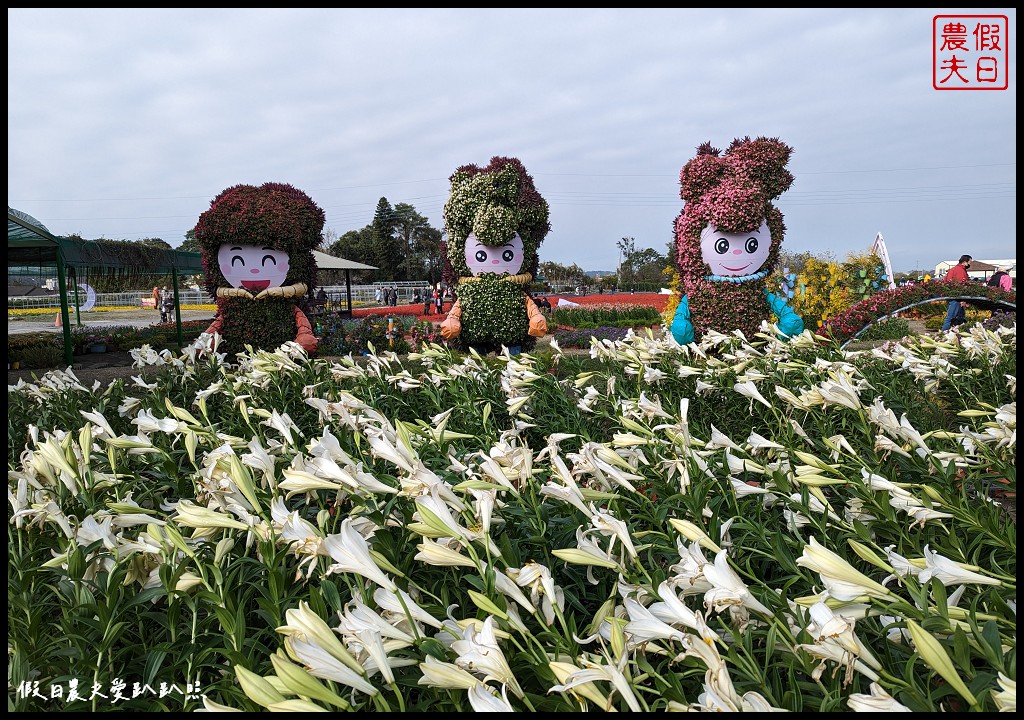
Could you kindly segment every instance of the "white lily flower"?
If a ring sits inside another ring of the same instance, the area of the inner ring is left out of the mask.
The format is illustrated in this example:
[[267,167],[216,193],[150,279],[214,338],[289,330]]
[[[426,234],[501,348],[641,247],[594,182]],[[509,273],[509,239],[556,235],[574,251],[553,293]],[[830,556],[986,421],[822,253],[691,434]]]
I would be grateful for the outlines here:
[[999,580],[985,576],[972,570],[965,566],[930,550],[927,543],[923,548],[925,567],[918,576],[919,581],[924,585],[934,578],[938,580],[945,586],[957,584],[1003,585]]
[[276,479],[275,475],[276,463],[275,459],[264,449],[257,437],[253,437],[248,444],[249,453],[240,454],[240,461],[246,466],[258,471],[262,472],[267,487],[273,490],[276,484]]
[[[597,686],[589,682],[575,683],[569,693],[578,698],[588,700],[600,708],[610,707],[610,699],[601,693]],[[570,676],[582,670],[572,663],[561,661],[550,661],[549,666],[560,686],[555,686],[564,688]],[[555,688],[548,689],[548,693],[554,692]]]
[[207,528],[225,528],[247,530],[251,529],[250,526],[225,513],[219,512],[206,507],[197,505],[189,500],[180,500],[175,507],[176,515],[172,518],[176,524],[200,529]]
[[455,664],[443,662],[430,655],[426,655],[424,661],[418,665],[423,674],[418,680],[418,684],[423,686],[447,689],[457,689],[468,690],[481,682],[477,677]]
[[584,396],[577,402],[577,406],[581,411],[586,413],[593,412],[593,406],[601,397],[600,392],[592,386],[587,386]]
[[712,423],[711,425],[711,437],[709,441],[706,445],[706,449],[710,450],[713,449],[728,448],[740,453],[744,452],[742,448],[723,433],[716,428]]
[[752,431],[745,442],[750,448],[752,453],[755,453],[766,450],[781,450],[786,449],[781,445],[768,439],[757,433]]
[[452,642],[452,650],[457,654],[456,665],[482,677],[484,682],[493,680],[508,686],[516,696],[522,698],[524,694],[515,677],[496,639],[493,627],[494,620],[493,616],[488,616],[478,630],[474,624],[463,629],[461,639]]
[[998,673],[998,684],[1001,691],[991,694],[999,712],[1016,712],[1016,681],[1011,679],[1001,672]]
[[339,481],[357,492],[367,494],[396,494],[400,492],[395,488],[377,479],[371,474],[361,470],[361,464],[353,464],[346,468],[341,467],[334,459],[325,457],[313,457],[308,461],[308,465],[313,468],[316,475]]
[[366,541],[353,526],[351,518],[346,518],[342,523],[338,534],[327,536],[323,542],[323,548],[336,563],[327,568],[327,575],[337,572],[351,572],[362,576],[376,583],[387,590],[394,591],[396,587],[391,579],[383,573],[373,560]]
[[898,431],[901,438],[913,444],[927,454],[932,453],[925,442],[923,437],[917,429],[913,427],[905,413],[900,418]]
[[919,524],[923,526],[929,520],[945,519],[953,517],[951,514],[934,510],[903,489],[896,487],[890,493],[889,505],[910,515],[914,518],[911,528]]
[[[549,479],[540,489],[540,495],[550,497],[572,505],[583,513],[590,514],[590,508],[587,507],[584,496],[566,468],[565,474],[557,473],[565,484],[557,484],[553,479]],[[564,462],[556,455],[552,460],[552,466],[559,462],[564,469]]]
[[267,426],[277,431],[284,438],[286,446],[294,446],[296,442],[293,436],[293,432],[301,438],[302,432],[287,413],[281,414],[275,408],[262,424]]
[[896,484],[878,474],[870,472],[865,468],[861,468],[861,474],[866,486],[872,490],[879,491],[892,492],[898,488]]
[[99,520],[93,515],[89,515],[82,522],[75,534],[76,540],[79,545],[85,547],[100,539],[107,550],[116,550],[119,541],[112,531],[112,516],[107,515]]
[[892,566],[894,574],[902,578],[909,575],[916,578],[920,573],[922,569],[918,564],[900,555],[893,550],[894,545],[889,545],[885,549],[888,562]]
[[507,699],[506,685],[502,685],[502,696],[498,697],[496,693],[482,682],[478,682],[468,690],[468,699],[472,708],[476,712],[516,712]]
[[769,494],[771,491],[765,488],[753,485],[748,482],[741,481],[730,475],[729,480],[732,486],[737,499],[751,495],[759,494],[764,495]]
[[[683,596],[702,595],[713,587],[704,577],[703,571],[708,562],[701,550],[701,545],[697,542],[693,542],[687,547],[682,542],[677,540],[677,547],[682,561],[669,567],[670,578],[666,581],[671,588],[678,588]],[[665,597],[659,587],[659,596]],[[718,552],[719,548],[715,546],[714,551]]]
[[[376,672],[380,672],[383,680],[390,685],[395,680],[392,666],[392,662],[384,645],[381,632],[373,628],[364,628],[353,632],[354,638],[350,642],[353,648],[361,649],[360,656],[363,660],[363,665],[368,676],[372,676]],[[401,662],[403,666],[411,663]]]
[[809,545],[805,545],[801,557],[797,559],[797,564],[818,573],[830,596],[838,600],[851,601],[864,595],[884,599],[891,597],[890,591],[857,570],[837,554],[821,545],[811,536]]
[[[495,588],[504,595],[520,605],[531,614],[537,611],[535,604],[523,593],[516,581],[510,570],[503,571],[497,568],[493,568],[493,572],[495,584]],[[483,568],[484,572],[492,568],[484,563]]]
[[[568,548],[552,550],[552,554],[567,562],[591,566],[597,566],[615,570],[625,575],[625,570],[616,559],[612,558],[610,552],[603,549],[589,537],[589,532],[584,532],[581,526],[576,532],[577,548],[573,549]],[[590,574],[588,569],[588,577],[593,584],[597,583]]]
[[442,623],[420,607],[405,590],[388,591],[382,588],[378,588],[374,592],[373,597],[378,606],[386,615],[404,620],[415,621],[438,628],[442,628]]
[[[602,664],[586,659],[582,659],[583,669],[570,673],[563,682],[550,688],[548,692],[563,692],[570,690],[583,694],[583,687],[595,687],[593,683],[601,681],[610,683],[621,696],[632,712],[641,712],[642,710],[629,682],[620,668],[609,662]],[[611,705],[608,699],[602,707]]]
[[704,605],[717,611],[738,606],[770,616],[772,612],[753,596],[738,574],[729,566],[728,561],[727,551],[723,549],[717,553],[714,563],[706,565],[703,569],[704,578],[713,586],[704,594]]
[[447,538],[436,540],[424,537],[423,542],[417,545],[419,551],[413,558],[428,565],[446,567],[476,567],[475,561],[450,545],[457,544],[453,539]]
[[676,628],[657,617],[646,607],[633,598],[625,598],[624,604],[629,620],[624,629],[629,637],[630,644],[635,646],[655,640],[672,640],[681,641],[684,635],[683,631]]
[[302,664],[309,673],[315,677],[340,683],[372,696],[377,695],[379,691],[365,678],[365,671],[358,672],[340,661],[323,647],[311,641],[303,639],[297,636],[289,636],[284,639],[287,652],[293,659]]
[[539,602],[545,620],[550,626],[555,619],[554,607],[558,608],[559,613],[564,612],[564,595],[562,589],[555,584],[549,569],[541,564],[530,561],[520,569],[509,568],[506,573],[519,587],[530,588],[530,599],[532,604],[523,604],[526,609],[533,610]]
[[655,384],[666,378],[667,374],[660,369],[644,365],[643,368],[643,381],[649,384]]
[[710,643],[717,639],[717,635],[706,623],[701,615],[693,611],[682,602],[673,589],[674,581],[666,581],[659,584],[658,595],[661,599],[646,608],[654,617],[673,626],[681,625],[694,631],[703,639]]
[[736,383],[733,387],[734,391],[742,395],[751,399],[751,409],[753,401],[757,401],[769,408],[773,407],[762,395],[757,388],[755,383],[751,381]]
[[612,538],[609,548],[609,554],[613,549],[617,538],[631,558],[637,558],[637,552],[633,544],[628,525],[624,522],[606,512],[600,511],[591,505],[591,525],[598,532],[607,537]]
[[884,459],[890,452],[908,458],[913,457],[899,445],[889,438],[883,435],[878,435],[875,440],[874,447],[875,452],[880,454]]
[[[357,639],[358,634],[363,631],[369,630],[381,637],[394,641],[395,647],[407,647],[413,644],[416,639],[410,634],[390,623],[364,602],[360,598],[356,597],[346,605],[340,616],[340,621],[336,631],[348,640]],[[395,591],[389,591],[378,588],[375,592],[386,596]],[[405,620],[403,615],[399,620]]]
[[909,708],[897,701],[890,695],[876,682],[871,682],[870,687],[870,694],[852,693],[847,700],[848,709],[855,712],[912,712]]
[[383,430],[368,428],[366,436],[371,448],[372,456],[381,458],[393,464],[411,475],[415,470],[415,463],[419,458],[409,457],[410,453],[406,451],[400,440],[397,445],[387,436]]
[[101,412],[95,411],[88,412],[80,410],[80,414],[86,419],[93,423],[98,431],[94,431],[94,436],[98,439],[104,436],[110,438],[117,437],[118,433],[114,432],[106,419]]

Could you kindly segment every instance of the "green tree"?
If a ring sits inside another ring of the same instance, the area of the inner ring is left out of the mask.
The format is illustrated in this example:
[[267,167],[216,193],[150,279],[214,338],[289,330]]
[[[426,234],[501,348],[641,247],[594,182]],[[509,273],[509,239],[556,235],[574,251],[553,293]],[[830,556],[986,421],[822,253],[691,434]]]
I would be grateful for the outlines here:
[[623,237],[616,243],[619,250],[619,263],[616,269],[617,280],[617,284],[620,288],[624,287],[627,281],[631,282],[632,278],[624,271],[628,269],[624,260],[628,259],[630,255],[635,252],[635,238],[631,237]]
[[184,252],[189,252],[200,253],[200,247],[195,235],[194,227],[185,233],[185,240],[179,245],[178,250]]
[[[372,228],[368,225],[362,229],[349,231],[339,237],[327,247],[328,254],[371,265],[376,265],[373,245]],[[368,284],[378,279],[378,270],[355,270],[350,273],[351,281],[356,284]]]
[[632,284],[660,285],[664,278],[664,272],[669,263],[666,257],[652,248],[646,248],[635,250],[625,257],[623,263],[628,269]]
[[385,197],[381,197],[378,203],[373,220],[370,227],[372,243],[371,253],[372,261],[368,264],[372,264],[380,268],[376,273],[376,279],[383,280],[394,280],[398,278],[399,270],[404,259],[397,231],[399,219],[394,209]]
[[431,227],[427,218],[418,213],[414,206],[404,203],[399,203],[394,208],[394,234],[398,242],[398,248],[401,258],[396,279],[403,280],[418,280],[428,277],[428,265],[433,266],[439,259],[440,232]]

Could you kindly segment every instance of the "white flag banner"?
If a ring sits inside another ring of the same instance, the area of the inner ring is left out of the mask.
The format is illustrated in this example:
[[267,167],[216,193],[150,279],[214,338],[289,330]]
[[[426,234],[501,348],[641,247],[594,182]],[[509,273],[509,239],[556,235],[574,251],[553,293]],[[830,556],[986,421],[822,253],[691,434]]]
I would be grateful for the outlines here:
[[896,288],[896,284],[893,275],[891,263],[888,254],[884,239],[880,231],[876,235],[872,249],[872,253],[878,255],[882,261],[888,283],[888,289],[892,290]]

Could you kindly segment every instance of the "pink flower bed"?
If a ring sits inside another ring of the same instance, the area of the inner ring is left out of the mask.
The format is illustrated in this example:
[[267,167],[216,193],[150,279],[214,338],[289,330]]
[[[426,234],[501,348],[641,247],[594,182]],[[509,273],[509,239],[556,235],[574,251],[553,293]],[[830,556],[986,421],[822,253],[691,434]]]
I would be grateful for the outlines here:
[[[554,294],[544,295],[554,308],[557,304],[559,299],[563,298],[578,305],[597,306],[606,305],[610,307],[626,305],[648,305],[656,308],[659,312],[663,312],[670,296],[657,293],[606,293],[581,296],[569,294]],[[354,308],[352,313],[355,318],[374,316],[414,316],[418,320],[440,323],[451,308],[451,302],[445,302],[443,314],[432,313],[428,315],[424,314],[422,303],[414,304],[403,304],[392,307],[380,307]]]

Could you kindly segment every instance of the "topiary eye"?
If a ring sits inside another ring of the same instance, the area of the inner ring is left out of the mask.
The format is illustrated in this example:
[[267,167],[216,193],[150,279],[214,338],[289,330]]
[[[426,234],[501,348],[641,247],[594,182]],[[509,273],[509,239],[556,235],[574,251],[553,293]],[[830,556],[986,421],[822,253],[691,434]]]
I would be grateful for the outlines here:
[[514,259],[515,255],[514,251],[510,249],[506,249],[502,255],[502,259],[506,262],[510,262]]
[[717,240],[714,247],[716,254],[725,254],[729,250],[730,244],[727,238],[722,237]]
[[759,244],[757,238],[751,237],[747,239],[745,245],[745,249],[748,254],[752,254],[756,252]]
[[478,250],[475,255],[476,262],[484,263],[487,259],[487,253],[483,250]]

